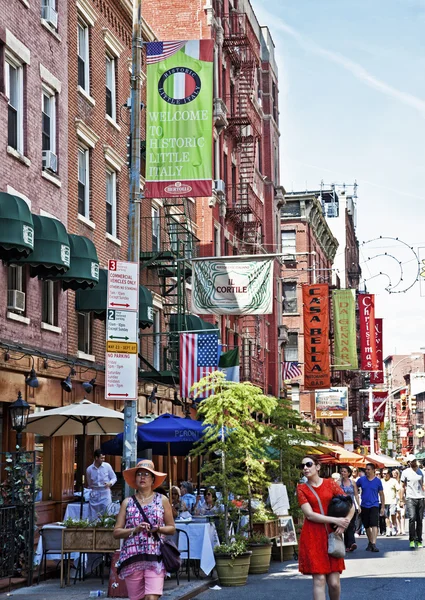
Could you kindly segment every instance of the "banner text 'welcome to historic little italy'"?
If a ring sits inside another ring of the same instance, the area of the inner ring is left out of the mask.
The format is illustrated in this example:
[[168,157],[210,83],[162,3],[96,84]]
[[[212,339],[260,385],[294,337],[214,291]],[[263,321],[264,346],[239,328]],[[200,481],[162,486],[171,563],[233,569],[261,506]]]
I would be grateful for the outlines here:
[[212,195],[212,131],[213,117],[212,110],[213,88],[213,40],[194,40],[192,41],[175,41],[151,42],[147,44],[147,107],[146,130],[146,175],[145,198],[193,197],[207,197]]

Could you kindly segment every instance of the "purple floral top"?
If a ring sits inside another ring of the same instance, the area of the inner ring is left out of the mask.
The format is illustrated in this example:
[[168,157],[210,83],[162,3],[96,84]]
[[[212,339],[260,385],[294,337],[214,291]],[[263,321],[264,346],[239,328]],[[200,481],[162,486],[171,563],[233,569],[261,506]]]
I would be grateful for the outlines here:
[[[116,564],[117,570],[122,580],[136,571],[145,570],[154,570],[156,573],[165,575],[165,570],[161,559],[160,548],[160,544],[157,537],[144,531],[131,537],[125,539],[121,548],[119,560]],[[164,526],[164,511],[161,494],[155,493],[154,497],[150,503],[142,508],[153,527],[159,527]],[[130,497],[126,509],[126,517],[125,528],[132,528],[145,521],[140,513],[132,497]]]

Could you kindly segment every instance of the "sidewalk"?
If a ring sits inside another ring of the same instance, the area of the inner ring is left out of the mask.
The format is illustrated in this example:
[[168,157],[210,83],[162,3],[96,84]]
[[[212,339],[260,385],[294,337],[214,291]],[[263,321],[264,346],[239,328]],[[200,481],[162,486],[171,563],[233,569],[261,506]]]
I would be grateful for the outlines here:
[[[108,586],[107,582],[102,586],[101,579],[92,577],[87,580],[61,588],[59,579],[51,579],[32,586],[13,590],[9,593],[5,592],[0,594],[0,600],[6,600],[10,598],[17,600],[61,600],[66,598],[66,600],[85,600],[89,598],[90,591],[95,590],[103,590],[107,592]],[[165,583],[163,597],[167,600],[188,600],[193,597],[217,583],[215,578],[193,579],[189,582],[184,578],[180,578],[180,584],[178,587],[175,576],[171,579],[167,579]]]

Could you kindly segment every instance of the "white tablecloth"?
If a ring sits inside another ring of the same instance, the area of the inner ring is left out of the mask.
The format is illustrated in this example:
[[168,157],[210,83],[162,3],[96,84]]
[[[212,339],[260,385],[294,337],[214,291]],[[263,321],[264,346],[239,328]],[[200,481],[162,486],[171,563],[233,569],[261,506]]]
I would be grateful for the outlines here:
[[[68,518],[72,518],[74,520],[80,520],[80,511],[81,503],[69,503],[67,506],[64,517],[64,521]],[[89,503],[84,503],[83,506],[82,519],[89,519]]]
[[[43,553],[43,542],[42,535],[40,535],[36,551],[34,558],[34,563],[38,565],[41,561]],[[61,560],[61,554],[59,548],[59,553],[55,554],[51,553],[47,554],[47,560]],[[56,524],[48,524],[43,526],[42,530],[51,529],[64,529],[64,527],[60,525]],[[71,553],[71,559],[75,559],[79,558],[79,553],[73,552],[75,553]]]
[[[213,550],[216,545],[220,545],[215,525],[211,523],[179,522],[177,519],[175,528],[184,530],[189,535],[190,553],[190,558],[200,560],[200,567],[205,574],[209,575],[215,565],[215,559]],[[180,536],[179,545],[179,549],[182,550],[186,549],[187,541],[185,536]],[[182,558],[185,558],[184,553]]]

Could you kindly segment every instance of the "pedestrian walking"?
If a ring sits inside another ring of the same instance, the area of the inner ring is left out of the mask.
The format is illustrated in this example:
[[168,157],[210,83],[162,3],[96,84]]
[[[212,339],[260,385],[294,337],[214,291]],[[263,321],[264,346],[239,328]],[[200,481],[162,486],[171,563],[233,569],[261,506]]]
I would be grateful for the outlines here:
[[397,488],[397,499],[396,518],[397,534],[401,535],[405,535],[405,505],[401,505],[400,496],[400,492],[402,487],[400,480],[400,472],[397,468],[392,471],[392,477],[396,480]]
[[[381,479],[375,477],[375,466],[371,463],[367,463],[366,468],[366,475],[359,478],[357,485],[361,490],[361,517],[369,542],[365,550],[373,552],[380,552],[376,545],[376,541],[378,533],[379,519],[380,515],[384,516],[385,510],[385,501],[382,483]],[[381,503],[381,509],[379,506]]]
[[353,506],[355,506],[355,511],[349,525],[344,533],[344,541],[347,552],[351,552],[358,548],[355,539],[355,532],[357,515],[361,512],[359,495],[357,485],[352,479],[352,469],[348,466],[343,466],[340,468],[341,480],[340,486],[344,493],[352,498]]
[[105,456],[100,449],[94,450],[94,462],[86,469],[86,479],[87,485],[90,490],[89,503],[89,517],[91,521],[95,521],[106,512],[112,501],[111,489],[117,480],[116,474],[109,463],[105,462]]
[[386,538],[392,535],[396,535],[396,520],[397,498],[397,482],[391,475],[390,471],[387,469],[383,469],[383,478],[382,482],[384,493],[385,505]]
[[[340,600],[340,574],[345,568],[344,559],[331,557],[328,553],[328,534],[335,528],[336,533],[343,534],[350,522],[355,509],[352,506],[348,516],[343,518],[331,517],[327,516],[328,506],[333,497],[343,494],[342,489],[332,478],[324,479],[320,477],[320,465],[316,457],[305,456],[302,461],[300,467],[308,482],[297,485],[297,495],[299,504],[305,517],[301,533],[299,545],[299,572],[313,576],[313,600],[326,600],[326,586],[328,586],[330,600]],[[320,499],[325,514],[322,514],[316,494]]]
[[410,463],[410,467],[404,470],[401,475],[400,505],[406,504],[406,515],[409,520],[409,545],[411,549],[419,548],[423,548],[422,537],[422,522],[424,514],[424,500],[425,496],[424,487],[424,476],[422,471],[418,466],[415,455],[409,455],[407,458]]
[[128,469],[123,472],[124,480],[136,491],[135,495],[124,500],[117,518],[114,534],[115,539],[124,539],[121,549],[117,569],[120,578],[125,580],[127,588],[129,600],[156,600],[162,595],[164,580],[166,573],[161,556],[161,549],[160,536],[173,535],[176,531],[170,502],[166,497],[153,491],[164,482],[167,474],[155,471],[153,462],[145,459],[139,462],[135,468]]

